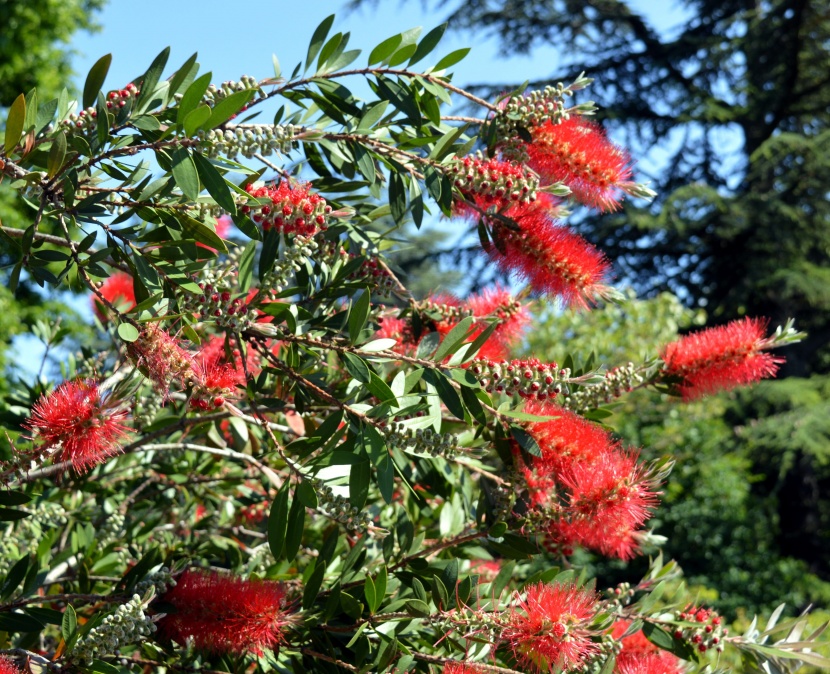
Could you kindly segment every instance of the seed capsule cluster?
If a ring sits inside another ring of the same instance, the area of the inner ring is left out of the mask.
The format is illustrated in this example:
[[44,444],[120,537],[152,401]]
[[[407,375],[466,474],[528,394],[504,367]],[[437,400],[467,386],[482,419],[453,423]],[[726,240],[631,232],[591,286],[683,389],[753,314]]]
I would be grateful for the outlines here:
[[458,437],[450,433],[439,433],[430,428],[422,429],[414,429],[406,427],[398,422],[385,431],[387,442],[390,447],[418,453],[424,453],[434,456],[453,456],[458,446]]
[[225,125],[224,130],[216,129],[206,131],[200,130],[196,133],[199,140],[199,148],[206,157],[213,158],[220,156],[225,156],[232,160],[236,159],[239,154],[246,158],[251,158],[256,154],[267,156],[274,154],[286,154],[297,146],[296,135],[299,128],[290,125],[253,125],[245,126]]
[[42,502],[33,507],[23,508],[32,514],[16,523],[13,528],[10,523],[0,527],[0,576],[5,575],[19,558],[21,554],[30,548],[33,541],[42,539],[45,533],[54,528],[61,527],[67,523],[68,519],[64,508],[58,504],[47,502]]
[[[541,90],[534,90],[523,95],[513,95],[500,103],[501,110],[497,113],[493,120],[497,136],[504,139],[509,139],[516,135],[518,127],[531,128],[537,127],[549,121],[556,123],[568,119],[569,115],[565,108],[565,99],[571,97],[575,91],[585,88],[592,80],[581,75],[571,84],[567,86],[560,82],[553,86],[548,86]],[[587,112],[588,106],[583,106]]]
[[113,614],[106,616],[101,624],[93,629],[82,639],[77,642],[71,654],[73,658],[90,665],[96,657],[112,654],[124,645],[137,643],[156,631],[155,625],[144,612],[141,597],[137,594],[125,604],[120,605]]
[[628,364],[607,371],[604,380],[600,383],[582,387],[577,390],[566,391],[561,401],[563,407],[579,412],[597,408],[601,403],[609,403],[632,390],[645,380],[633,363],[629,362]]
[[316,478],[310,482],[318,497],[319,505],[328,515],[351,531],[366,532],[371,522],[371,517],[365,510],[361,510],[351,504],[347,498],[334,493],[333,488]]
[[176,581],[172,576],[170,569],[165,566],[161,566],[160,568],[150,573],[141,581],[136,584],[135,589],[135,593],[140,596],[144,596],[150,588],[154,588],[156,597],[162,595],[170,588],[176,586]]
[[539,186],[539,179],[525,167],[518,164],[496,159],[486,159],[480,153],[456,159],[449,164],[449,176],[455,186],[467,195],[475,195],[519,202],[532,202],[536,200],[536,192]]
[[497,362],[487,359],[477,359],[470,364],[469,371],[476,377],[483,388],[489,393],[517,394],[524,398],[534,398],[540,400],[555,398],[563,389],[563,382],[569,378],[571,373],[567,368],[559,369],[557,363],[542,363],[535,359],[504,361]]
[[713,648],[719,653],[723,651],[722,639],[728,635],[728,629],[723,627],[721,617],[713,610],[700,607],[688,606],[682,611],[676,612],[676,619],[683,623],[693,623],[692,625],[678,626],[673,634],[675,638],[685,640],[694,646],[699,652],[703,653]]

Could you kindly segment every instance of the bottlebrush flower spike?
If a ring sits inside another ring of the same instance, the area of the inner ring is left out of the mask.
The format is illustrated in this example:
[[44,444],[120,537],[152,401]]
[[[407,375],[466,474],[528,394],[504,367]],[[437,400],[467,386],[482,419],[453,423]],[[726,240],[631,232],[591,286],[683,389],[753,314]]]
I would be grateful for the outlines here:
[[219,654],[239,654],[250,651],[259,654],[266,648],[274,648],[285,641],[283,630],[291,621],[291,617],[283,610],[284,592],[281,583],[263,580],[246,580],[213,572],[188,570],[180,578],[177,585],[162,596],[160,601],[172,607],[157,624],[161,635],[184,645],[190,638],[197,649]]
[[0,656],[0,674],[22,674],[22,670],[10,659],[4,656]]
[[[520,340],[531,320],[530,312],[527,306],[516,300],[508,290],[499,284],[494,287],[486,289],[479,294],[470,295],[464,302],[476,319],[494,319],[498,321],[498,326],[479,352],[478,357],[483,358],[506,358]],[[472,340],[487,327],[482,326],[481,330],[474,334]]]
[[442,670],[442,674],[486,674],[487,670],[480,668],[474,664],[455,661],[445,663]]
[[[466,199],[476,204],[479,209],[486,210],[490,208],[501,210],[509,204],[517,202],[532,202],[536,200],[536,192],[539,186],[539,178],[526,167],[516,163],[495,158],[486,159],[478,153],[474,155],[455,159],[448,165],[448,176],[455,187],[463,194]],[[464,211],[471,208],[463,203],[456,206],[459,210]]]
[[617,208],[624,192],[633,188],[634,184],[629,179],[632,174],[631,161],[626,151],[609,141],[601,127],[578,116],[573,116],[558,123],[549,121],[530,130],[533,141],[525,146],[528,157],[528,164],[548,183],[562,182],[569,187],[575,198],[584,204],[605,211],[612,211]]
[[57,460],[70,462],[76,473],[80,474],[120,452],[121,444],[129,429],[122,423],[127,415],[126,410],[119,408],[119,403],[102,396],[97,382],[93,380],[76,380],[61,383],[52,393],[43,396],[34,404],[30,418],[24,425],[34,433],[34,439],[40,442],[40,450],[54,449],[58,451]]
[[586,308],[609,291],[603,282],[610,272],[610,265],[602,253],[582,238],[565,227],[555,225],[548,212],[541,208],[526,208],[523,212],[514,214],[513,218],[521,231],[516,231],[503,226],[495,227],[496,246],[489,249],[490,256],[505,273],[514,273],[528,282],[534,290],[560,297],[567,306]]
[[[133,284],[133,279],[129,274],[122,272],[116,272],[104,281],[99,288],[102,295],[114,306],[118,309],[126,312],[136,306],[136,302]],[[106,323],[109,319],[106,309],[94,294],[91,298],[94,312],[102,323]]]
[[679,658],[671,653],[660,649],[646,638],[641,629],[621,639],[620,638],[631,625],[630,621],[620,620],[615,623],[611,635],[613,639],[620,641],[621,649],[616,658],[616,671],[622,674],[682,674],[684,669]]
[[594,614],[597,597],[593,592],[571,585],[538,583],[527,588],[525,599],[518,598],[502,631],[502,638],[508,643],[520,665],[540,672],[571,669],[580,665],[584,659],[598,651],[598,645],[592,641],[589,625]]
[[254,222],[262,226],[264,232],[273,229],[283,233],[310,236],[327,229],[329,217],[333,209],[327,204],[325,199],[318,194],[311,192],[311,184],[288,180],[284,180],[277,185],[265,185],[261,183],[254,183],[246,186],[246,191],[254,197],[269,200],[271,205],[246,205],[241,208],[243,213],[250,213]]
[[184,388],[194,379],[193,354],[184,349],[177,340],[156,324],[149,324],[141,332],[137,340],[127,344],[127,354],[136,365],[154,384],[157,390],[166,395],[172,382],[177,380]]
[[666,346],[661,356],[665,363],[663,374],[678,381],[676,391],[687,401],[696,399],[706,395],[753,383],[775,375],[779,364],[784,362],[783,358],[775,357],[763,350],[772,347],[773,340],[765,337],[767,320],[747,317],[724,325],[696,332]]

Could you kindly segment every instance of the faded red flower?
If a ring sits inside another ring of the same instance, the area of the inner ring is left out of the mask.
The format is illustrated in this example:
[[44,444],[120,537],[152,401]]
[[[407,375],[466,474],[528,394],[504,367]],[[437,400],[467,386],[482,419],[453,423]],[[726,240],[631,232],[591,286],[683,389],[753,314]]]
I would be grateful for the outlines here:
[[[128,274],[120,271],[113,274],[102,283],[99,289],[102,295],[116,308],[125,312],[131,310],[136,304],[133,283],[133,278]],[[96,315],[102,323],[108,322],[107,309],[101,303],[96,296],[92,294],[91,301]]]
[[243,213],[249,213],[253,221],[258,224],[266,231],[273,229],[288,234],[297,234],[305,236],[312,236],[318,232],[327,229],[329,217],[332,210],[323,197],[311,191],[311,184],[286,180],[276,185],[253,184],[246,186],[246,191],[254,197],[270,201],[270,204],[260,205],[256,204],[246,205],[241,208]]
[[156,389],[166,395],[173,380],[177,381],[185,388],[194,378],[194,355],[182,347],[179,341],[156,324],[148,324],[142,329],[137,340],[127,344],[127,354],[136,365],[154,384]]
[[442,670],[442,674],[484,674],[488,671],[471,663],[468,663],[456,661],[445,662]]
[[120,452],[122,441],[130,430],[123,422],[128,413],[118,403],[102,395],[97,382],[93,380],[76,380],[61,383],[52,393],[42,396],[33,406],[30,419],[24,425],[34,433],[34,439],[40,442],[40,450],[55,449],[60,462],[70,461],[76,473],[80,474]]
[[596,596],[593,592],[572,585],[538,583],[527,588],[525,600],[519,596],[502,631],[502,638],[508,643],[520,665],[532,668],[539,672],[570,669],[581,664],[585,658],[597,652],[599,646],[591,640],[592,633],[589,626],[595,612]]
[[686,336],[666,346],[661,356],[665,363],[664,374],[680,382],[675,384],[677,392],[687,401],[720,391],[750,384],[775,375],[779,364],[784,362],[783,358],[773,356],[763,350],[770,347],[770,340],[765,337],[767,320],[747,317],[724,325],[706,329]]
[[545,209],[528,207],[521,213],[514,214],[513,218],[520,232],[500,224],[493,233],[497,243],[488,250],[490,256],[505,273],[513,273],[528,282],[535,291],[559,296],[566,305],[585,308],[606,294],[607,289],[604,282],[610,271],[610,266],[603,253],[566,227],[556,225]]
[[524,146],[529,158],[527,164],[548,182],[562,182],[569,187],[575,198],[584,204],[605,211],[615,210],[619,205],[624,189],[633,184],[628,180],[632,174],[631,161],[627,152],[609,141],[601,127],[578,116],[573,116],[559,123],[547,122],[530,130],[533,141]]
[[239,654],[250,651],[259,654],[266,648],[274,648],[285,641],[283,630],[292,620],[283,608],[284,592],[281,583],[264,580],[246,580],[228,575],[191,569],[186,571],[175,586],[162,596],[161,601],[170,607],[168,614],[157,623],[161,636],[184,645],[190,638],[197,649],[219,654]]

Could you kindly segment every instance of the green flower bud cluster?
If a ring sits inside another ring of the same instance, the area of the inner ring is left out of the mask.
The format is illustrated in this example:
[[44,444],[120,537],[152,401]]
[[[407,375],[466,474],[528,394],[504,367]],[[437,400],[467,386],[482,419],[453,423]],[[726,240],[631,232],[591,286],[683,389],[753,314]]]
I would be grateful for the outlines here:
[[604,380],[599,383],[582,387],[576,390],[563,391],[561,402],[562,406],[576,412],[582,412],[599,407],[603,403],[609,403],[626,393],[630,392],[637,386],[643,383],[644,379],[639,370],[632,362],[610,370],[605,374]]
[[264,97],[264,92],[260,89],[258,80],[254,76],[244,75],[237,81],[230,80],[221,83],[218,87],[212,83],[208,86],[207,90],[202,99],[202,102],[212,107],[217,103],[234,93],[251,89],[258,91],[258,97]]
[[604,669],[610,657],[618,655],[622,649],[622,643],[615,639],[609,637],[603,639],[597,643],[598,650],[592,653],[572,669],[572,671],[582,674],[600,674]]
[[21,556],[35,547],[46,531],[66,524],[68,520],[66,512],[62,506],[49,502],[43,502],[31,508],[21,507],[31,513],[30,517],[0,527],[0,575],[5,575]]
[[473,315],[473,311],[469,308],[435,301],[429,299],[425,299],[418,304],[421,311],[430,314],[438,314],[438,320],[446,320],[452,322],[457,322],[466,317]]
[[371,523],[371,517],[365,510],[361,510],[351,504],[347,498],[334,493],[332,487],[325,484],[322,480],[314,478],[310,482],[317,495],[320,508],[325,511],[328,516],[346,527],[349,531],[365,532]]
[[452,456],[458,448],[458,437],[451,433],[438,433],[431,428],[421,429],[414,429],[406,427],[399,422],[385,431],[388,446],[416,453],[426,453],[432,456]]
[[635,591],[628,582],[623,582],[614,587],[605,589],[604,596],[616,607],[623,607],[629,605],[633,599]]
[[176,586],[176,581],[172,576],[170,569],[162,565],[159,569],[152,571],[141,581],[137,583],[134,590],[137,595],[144,596],[153,587],[155,591],[155,596],[159,596],[165,593],[168,589]]
[[223,129],[199,130],[197,134],[199,141],[198,147],[204,155],[210,158],[225,156],[233,160],[239,155],[250,159],[256,154],[267,156],[274,154],[287,154],[297,146],[296,135],[299,128],[292,125],[251,125],[243,126],[227,125]]
[[276,261],[271,269],[263,276],[260,286],[262,293],[274,296],[287,288],[289,283],[295,272],[301,269],[306,260],[313,257],[319,248],[319,244],[314,238],[297,235],[285,246],[282,258]]
[[163,401],[161,397],[147,392],[140,391],[136,393],[135,401],[132,406],[132,416],[138,427],[140,428],[153,422],[157,415],[163,407]]
[[90,665],[95,658],[112,654],[124,645],[138,643],[157,630],[155,625],[144,612],[141,598],[137,593],[130,601],[119,606],[114,613],[106,616],[101,624],[93,628],[81,639],[77,642],[71,653],[72,658]]
[[539,178],[528,169],[515,163],[496,159],[488,159],[479,151],[472,155],[457,158],[448,164],[448,174],[454,185],[466,195],[471,194],[525,203],[536,201],[536,194],[539,187]]
[[97,544],[102,547],[121,539],[125,528],[126,518],[121,512],[113,512],[107,516],[103,522],[98,528],[96,539]]

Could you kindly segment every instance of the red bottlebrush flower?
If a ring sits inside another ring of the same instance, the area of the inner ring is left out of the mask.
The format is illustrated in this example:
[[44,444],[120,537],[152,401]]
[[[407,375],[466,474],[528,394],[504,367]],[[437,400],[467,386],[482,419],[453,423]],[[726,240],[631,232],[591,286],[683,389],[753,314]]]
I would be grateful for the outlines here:
[[[455,159],[449,166],[448,176],[455,187],[463,194],[464,198],[473,203],[481,210],[495,209],[499,211],[511,204],[519,202],[532,202],[536,200],[539,178],[525,166],[495,158],[489,159],[474,155]],[[456,212],[475,215],[479,212],[468,204],[456,203]]]
[[559,123],[548,122],[531,130],[533,141],[524,146],[529,158],[528,165],[548,182],[564,182],[577,200],[586,205],[605,211],[615,210],[618,206],[625,188],[632,184],[628,179],[632,176],[631,161],[626,151],[610,142],[601,127],[578,116],[573,116]]
[[[499,325],[478,353],[479,358],[501,359],[507,357],[521,338],[531,319],[528,308],[515,299],[506,288],[498,285],[493,288],[485,289],[481,294],[468,296],[464,302],[475,318],[494,318],[499,321]],[[474,334],[471,339],[475,339],[486,327],[482,326],[480,330]]]
[[102,396],[97,383],[92,380],[63,381],[51,394],[42,396],[33,406],[31,416],[25,425],[34,432],[35,438],[41,442],[41,450],[59,448],[58,461],[70,461],[76,473],[80,474],[120,452],[120,445],[130,429],[122,423],[128,412],[118,408],[118,404]]
[[409,355],[415,352],[417,345],[414,341],[411,327],[407,321],[393,316],[379,317],[378,322],[379,327],[375,335],[376,339],[388,338],[396,340],[397,344],[391,349],[394,351],[403,355]]
[[127,344],[127,354],[140,370],[152,381],[159,392],[166,394],[170,385],[174,380],[179,382],[184,387],[194,378],[193,359],[193,354],[184,349],[176,339],[157,325],[149,324],[141,332],[137,340]]
[[254,222],[262,226],[264,231],[274,229],[287,234],[297,234],[305,236],[312,236],[318,232],[327,229],[331,208],[321,196],[310,191],[312,184],[285,180],[276,185],[251,184],[246,187],[246,191],[254,197],[269,200],[271,205],[254,205],[243,207],[248,209]]
[[520,232],[500,225],[492,232],[497,244],[488,251],[491,257],[505,273],[514,273],[528,282],[534,290],[559,296],[566,305],[586,308],[589,304],[604,296],[607,290],[603,282],[609,273],[610,266],[604,255],[581,237],[563,226],[556,226],[547,212],[540,208],[528,208],[522,213],[516,213],[511,216],[519,227]]
[[195,360],[194,365],[194,390],[190,400],[190,405],[196,409],[207,410],[220,407],[225,403],[227,399],[235,395],[236,386],[239,380],[239,373],[234,365],[229,363],[207,363],[202,360]]
[[703,330],[686,336],[666,346],[661,356],[665,363],[664,374],[681,381],[675,389],[687,401],[723,390],[727,390],[774,376],[783,358],[775,357],[763,351],[771,344],[765,336],[767,320],[747,317],[724,325]]
[[[133,284],[133,278],[129,275],[123,272],[116,272],[102,283],[99,289],[102,295],[114,306],[118,309],[126,312],[136,306],[136,302]],[[103,324],[108,321],[107,311],[94,294],[91,298],[95,314]]]
[[532,668],[539,672],[570,669],[582,663],[584,659],[598,651],[598,646],[590,638],[589,624],[595,612],[596,596],[593,592],[571,585],[538,583],[527,588],[525,600],[519,598],[502,632],[502,637],[510,646],[520,665]]
[[228,235],[233,225],[233,219],[228,215],[223,215],[216,218],[215,232],[218,236],[223,239]]
[[614,671],[618,674],[682,674],[684,669],[678,658],[666,652],[654,653],[646,655],[627,655],[623,652],[617,659]]
[[684,669],[679,658],[671,653],[660,649],[646,638],[642,630],[621,639],[620,638],[630,626],[630,621],[620,620],[613,625],[612,638],[621,642],[622,648],[616,659],[616,671],[620,673],[637,674],[681,674]]
[[0,674],[22,674],[22,670],[10,659],[4,656],[0,656]]
[[283,629],[292,621],[283,609],[284,592],[281,583],[263,580],[246,580],[213,572],[188,570],[180,578],[177,585],[162,596],[161,601],[171,607],[166,616],[157,623],[161,635],[183,645],[190,638],[197,649],[219,654],[239,654],[249,651],[259,654],[265,648],[273,648],[284,642]]

